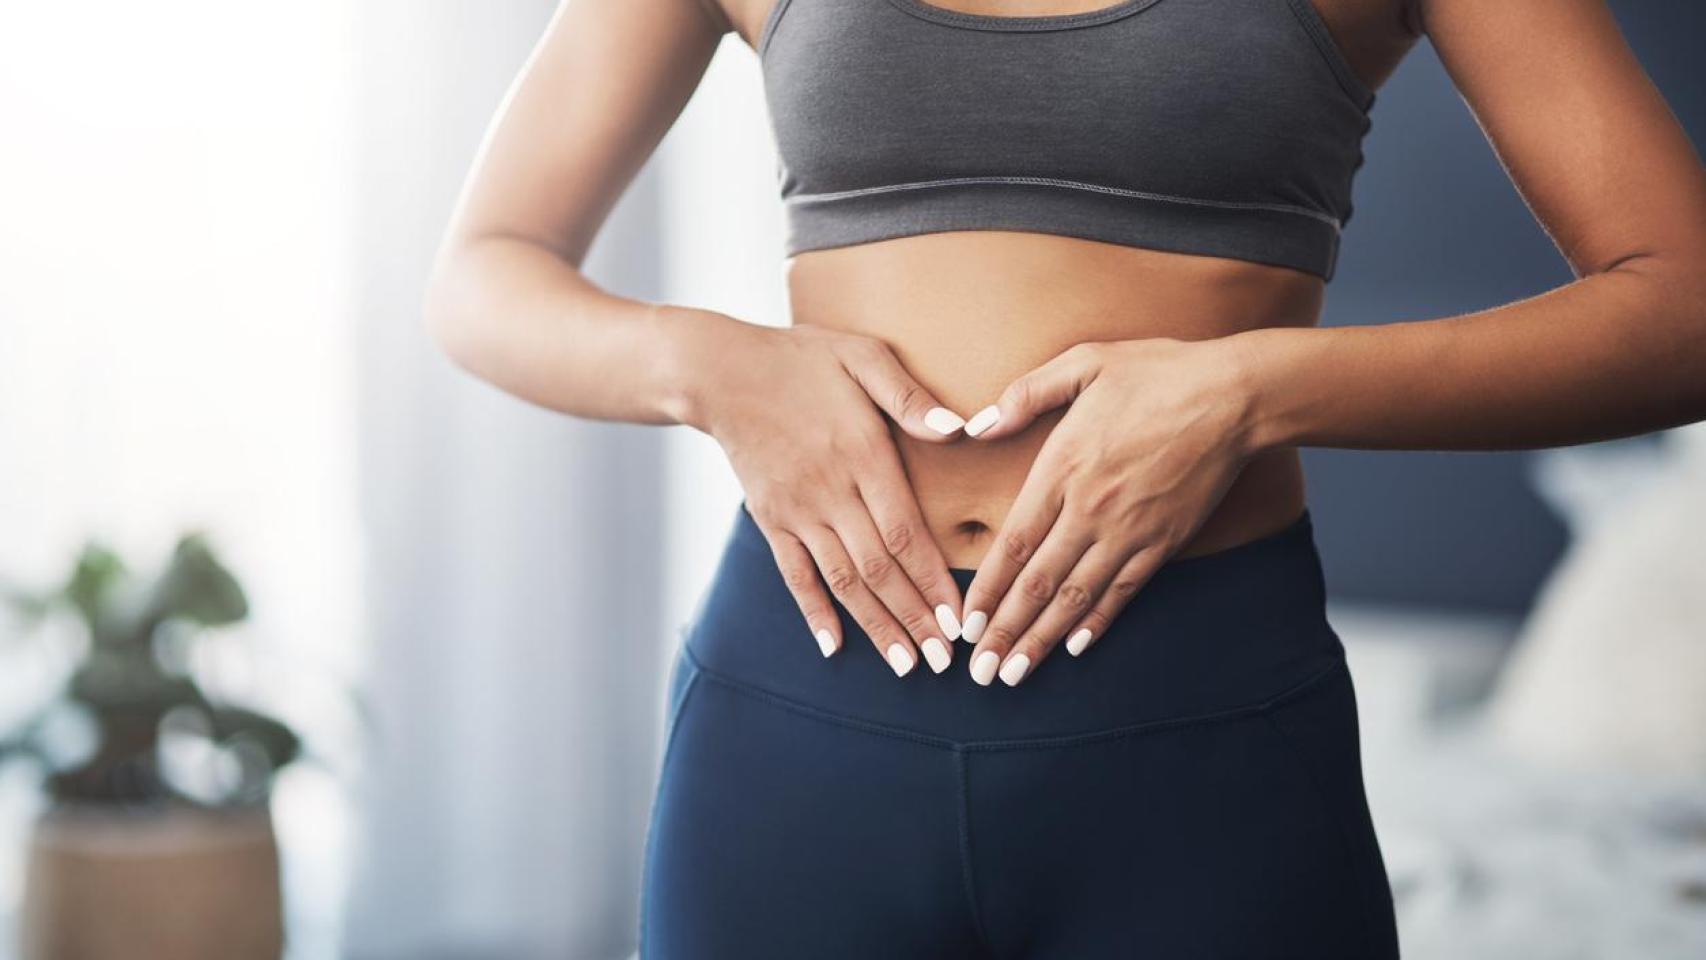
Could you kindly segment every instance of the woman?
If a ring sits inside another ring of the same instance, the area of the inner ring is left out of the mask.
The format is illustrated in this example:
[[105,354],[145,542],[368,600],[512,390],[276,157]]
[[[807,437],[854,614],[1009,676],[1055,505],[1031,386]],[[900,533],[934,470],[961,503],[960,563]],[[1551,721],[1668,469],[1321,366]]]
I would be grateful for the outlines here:
[[[722,443],[747,497],[674,674],[671,732],[649,846],[641,938],[646,957],[1394,957],[1390,894],[1362,792],[1352,689],[1324,605],[1297,447],[1525,448],[1624,436],[1706,417],[1706,182],[1696,153],[1595,0],[576,0],[564,6],[516,85],[471,176],[429,296],[432,330],[460,365],[524,399],[574,416],[697,427]],[[1547,295],[1470,316],[1363,327],[1316,329],[1376,89],[1424,30],[1578,280]],[[778,330],[683,306],[635,302],[600,291],[577,268],[607,212],[689,97],[722,36],[732,30],[758,51],[782,162],[793,327]]]

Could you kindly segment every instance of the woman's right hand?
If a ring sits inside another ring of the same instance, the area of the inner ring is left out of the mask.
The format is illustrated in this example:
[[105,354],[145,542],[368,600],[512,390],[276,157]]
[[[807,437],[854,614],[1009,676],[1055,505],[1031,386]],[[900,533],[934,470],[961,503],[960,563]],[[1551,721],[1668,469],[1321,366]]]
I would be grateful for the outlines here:
[[876,339],[805,325],[773,329],[700,312],[678,367],[691,382],[680,419],[718,440],[745,490],[747,508],[768,540],[784,578],[825,658],[842,647],[840,620],[830,598],[840,601],[898,676],[909,674],[921,654],[934,672],[941,673],[951,662],[962,598],[936,542],[925,525],[884,415],[911,437],[945,443],[960,433],[964,420],[941,406],[905,369],[889,347]]

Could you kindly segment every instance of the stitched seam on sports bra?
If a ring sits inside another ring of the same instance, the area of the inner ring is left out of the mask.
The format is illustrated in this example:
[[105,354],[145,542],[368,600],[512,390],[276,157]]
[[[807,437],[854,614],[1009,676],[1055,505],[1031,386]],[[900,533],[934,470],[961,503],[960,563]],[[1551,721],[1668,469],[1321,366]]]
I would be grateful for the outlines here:
[[1026,16],[1005,16],[973,14],[946,9],[921,0],[890,0],[891,4],[904,12],[924,20],[965,29],[1020,32],[1060,30],[1100,25],[1128,17],[1155,5],[1161,0],[1124,0],[1102,9],[1073,14]]
[[756,49],[756,55],[762,59],[775,33],[776,29],[792,0],[776,0],[761,30]]
[[1089,192],[1125,198],[1187,205],[1226,210],[1256,210],[1303,216],[1322,222],[1337,232],[1341,229],[1341,221],[1330,215],[1298,206],[1250,201],[1222,201],[1177,196],[1053,178],[1021,176],[991,177],[961,177],[887,185],[816,194],[798,194],[785,199],[787,204],[807,204],[826,203],[896,192],[959,186],[998,185],[1040,186]]
[[1334,74],[1340,86],[1360,110],[1366,114],[1374,102],[1375,94],[1349,64],[1343,50],[1332,36],[1328,27],[1312,0],[1287,0],[1288,6],[1315,46],[1318,52]]
[[1156,732],[1185,728],[1258,716],[1300,695],[1347,665],[1342,655],[1334,657],[1334,662],[1265,700],[1208,713],[1127,724],[1093,732],[1026,738],[959,741],[853,717],[818,708],[751,683],[731,677],[705,665],[687,645],[683,650],[700,670],[703,677],[738,694],[824,722],[872,734],[950,750],[969,752],[995,752],[1065,748]]

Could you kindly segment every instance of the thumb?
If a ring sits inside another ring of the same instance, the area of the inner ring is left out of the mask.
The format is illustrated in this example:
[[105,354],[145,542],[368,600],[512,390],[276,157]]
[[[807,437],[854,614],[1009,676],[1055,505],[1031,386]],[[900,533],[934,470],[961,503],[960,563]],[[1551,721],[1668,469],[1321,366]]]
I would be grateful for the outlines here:
[[886,344],[870,343],[843,359],[843,366],[862,389],[906,434],[920,440],[942,442],[955,437],[966,424],[963,418],[940,404],[905,368]]
[[981,439],[996,439],[1013,434],[1023,429],[1044,413],[1071,403],[1096,376],[1101,366],[1101,353],[1097,343],[1082,343],[1067,350],[1009,384],[997,403],[974,414],[965,427],[966,434]]

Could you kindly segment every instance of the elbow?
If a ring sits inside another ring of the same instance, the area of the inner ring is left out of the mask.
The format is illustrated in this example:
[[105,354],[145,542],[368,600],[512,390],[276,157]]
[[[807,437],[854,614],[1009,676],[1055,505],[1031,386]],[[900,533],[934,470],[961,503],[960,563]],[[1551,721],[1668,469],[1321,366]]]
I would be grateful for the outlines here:
[[422,328],[433,345],[445,356],[459,367],[466,369],[470,367],[476,346],[473,327],[464,308],[455,292],[457,285],[455,278],[457,266],[454,251],[439,256],[423,292],[421,315]]
[[1698,373],[1693,379],[1693,388],[1690,408],[1686,415],[1687,422],[1694,423],[1706,421],[1706,375],[1699,375],[1699,371],[1706,371],[1706,255],[1702,255],[1687,273],[1689,280],[1685,285],[1684,298],[1689,334],[1687,341],[1692,348],[1693,368]]
[[1643,429],[1660,430],[1706,421],[1706,379],[1699,372],[1706,369],[1706,242],[1680,245],[1659,253],[1645,253],[1621,258],[1599,273],[1621,279],[1625,295],[1612,302],[1623,304],[1623,316],[1641,321],[1640,348],[1630,355],[1641,357],[1641,388],[1650,399],[1651,415]]
[[1699,251],[1677,259],[1660,296],[1672,313],[1677,335],[1672,342],[1685,370],[1674,422],[1679,425],[1706,421],[1706,377],[1699,372],[1706,371],[1706,247]]
[[1685,296],[1698,331],[1706,338],[1706,254],[1701,254],[1684,274],[1687,279]]
[[[1690,353],[1699,363],[1698,369],[1706,370],[1706,246],[1681,261],[1673,274],[1665,296],[1675,304],[1685,331],[1684,340]],[[1706,378],[1700,379],[1706,384]]]

